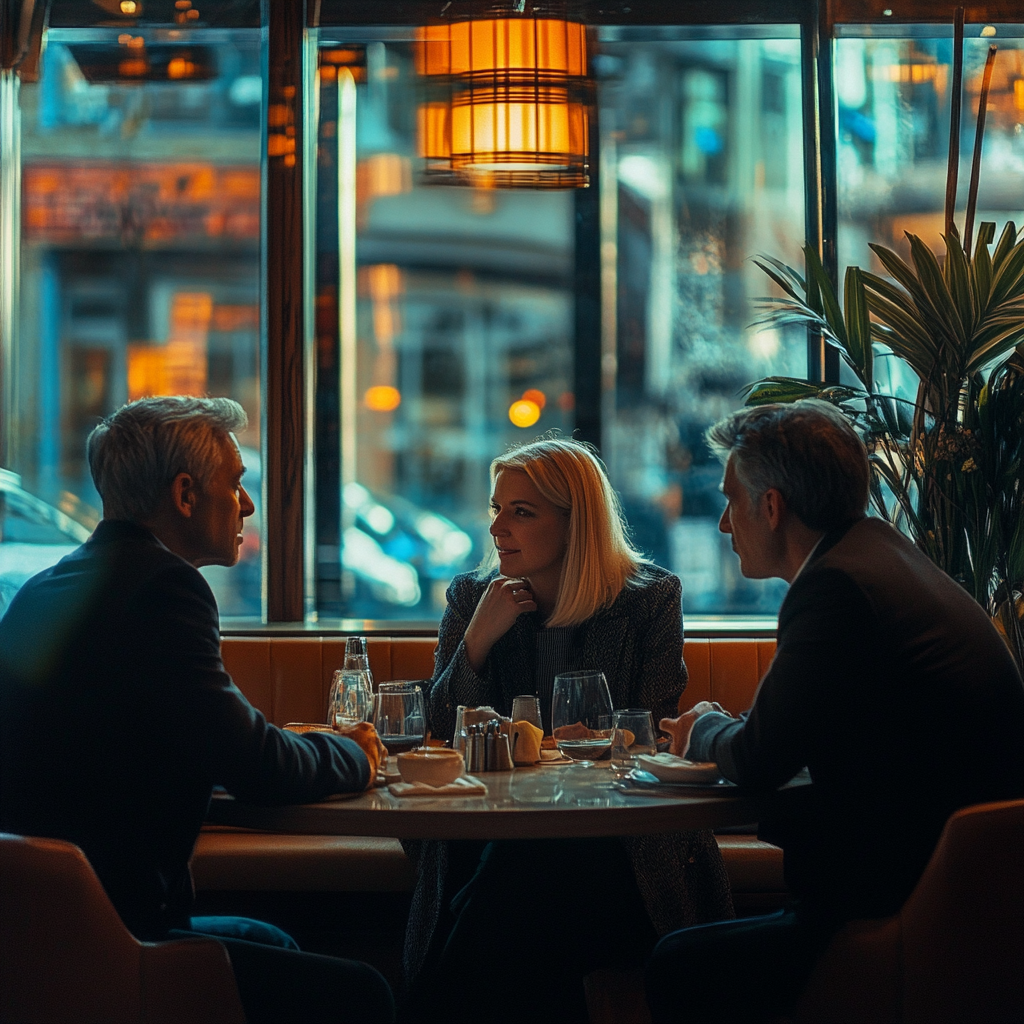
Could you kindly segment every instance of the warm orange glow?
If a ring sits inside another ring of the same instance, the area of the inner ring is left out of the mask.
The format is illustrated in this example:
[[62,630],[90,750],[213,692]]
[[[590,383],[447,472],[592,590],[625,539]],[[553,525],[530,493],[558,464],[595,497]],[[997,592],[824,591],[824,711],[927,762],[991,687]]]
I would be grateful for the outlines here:
[[187,60],[183,57],[174,57],[168,63],[167,70],[168,78],[173,79],[180,79],[194,77],[196,68],[194,62]]
[[570,101],[567,90],[549,87],[534,88],[473,89],[456,97],[452,108],[451,137],[452,167],[457,170],[484,172],[525,172],[549,170],[569,170],[588,154],[587,109],[582,103]]
[[294,156],[295,148],[295,139],[280,133],[272,133],[268,135],[268,156],[273,157],[285,156],[290,154]]
[[450,112],[449,104],[444,102],[430,102],[419,105],[417,112],[417,123],[418,155],[422,158],[447,160],[451,157]]
[[119,62],[118,69],[119,75],[127,78],[144,76],[147,72],[149,67],[148,63],[145,59],[137,58],[135,59],[129,59]]
[[120,5],[121,14],[130,15],[136,14],[138,10],[138,5],[135,0],[121,0]]
[[509,419],[516,427],[525,428],[533,426],[539,420],[541,413],[540,407],[533,401],[522,399],[513,403],[509,409]]
[[1024,79],[1016,79],[1013,83],[1014,105],[1019,111],[1024,111]]
[[361,162],[357,170],[357,176],[362,179],[357,185],[364,184],[370,198],[400,194],[411,189],[411,171],[408,159],[398,154],[390,153],[378,153]]
[[555,19],[536,19],[518,18],[460,21],[445,25],[427,26],[417,30],[416,65],[419,73],[426,76],[451,75],[489,75],[497,73],[582,77],[587,74],[586,43],[585,29],[582,24]]
[[540,389],[528,389],[522,394],[522,400],[535,403],[542,411],[546,404],[546,396]]
[[361,269],[360,276],[360,283],[365,289],[364,294],[368,293],[375,302],[387,301],[401,294],[404,290],[404,283],[401,269],[395,264],[373,264]]
[[364,395],[364,402],[367,408],[374,411],[391,412],[398,408],[401,402],[401,395],[398,389],[392,386],[378,385],[369,388]]

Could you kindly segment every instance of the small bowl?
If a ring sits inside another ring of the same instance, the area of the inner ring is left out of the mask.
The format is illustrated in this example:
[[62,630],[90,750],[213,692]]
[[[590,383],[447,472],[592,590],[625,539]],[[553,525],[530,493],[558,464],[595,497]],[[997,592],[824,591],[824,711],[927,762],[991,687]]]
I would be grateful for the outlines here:
[[462,754],[455,750],[444,748],[421,748],[397,755],[397,765],[403,781],[412,783],[419,782],[434,786],[442,786],[452,782],[464,773],[464,760]]

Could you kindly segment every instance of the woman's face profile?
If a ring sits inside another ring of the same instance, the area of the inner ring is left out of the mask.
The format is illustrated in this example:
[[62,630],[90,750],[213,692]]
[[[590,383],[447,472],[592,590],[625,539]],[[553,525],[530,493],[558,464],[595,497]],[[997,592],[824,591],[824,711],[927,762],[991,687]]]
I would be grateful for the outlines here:
[[490,532],[498,552],[501,574],[507,577],[535,578],[549,576],[555,580],[559,578],[566,549],[569,519],[565,513],[543,497],[524,470],[506,468],[496,475],[491,501],[492,522]]

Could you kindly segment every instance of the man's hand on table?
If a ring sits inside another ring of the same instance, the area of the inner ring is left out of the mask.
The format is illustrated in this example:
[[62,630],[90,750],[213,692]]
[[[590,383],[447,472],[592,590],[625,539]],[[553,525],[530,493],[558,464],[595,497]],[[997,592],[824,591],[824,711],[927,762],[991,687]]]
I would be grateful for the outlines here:
[[696,720],[704,714],[715,712],[723,714],[728,714],[722,706],[716,702],[702,701],[686,712],[676,718],[662,718],[659,723],[659,728],[671,737],[669,752],[677,756],[686,757],[689,747],[691,731]]
[[368,788],[373,788],[380,765],[387,755],[385,747],[380,740],[374,727],[369,723],[363,722],[344,732],[344,736],[354,741],[366,755],[370,766],[369,783]]

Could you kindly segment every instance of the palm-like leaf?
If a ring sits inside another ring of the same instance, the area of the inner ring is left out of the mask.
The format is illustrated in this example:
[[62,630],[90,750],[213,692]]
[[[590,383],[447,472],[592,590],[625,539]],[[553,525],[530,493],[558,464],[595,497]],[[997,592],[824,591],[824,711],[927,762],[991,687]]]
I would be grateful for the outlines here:
[[[807,277],[769,256],[754,261],[782,290],[784,296],[760,300],[760,324],[799,323],[820,334],[838,351],[862,383],[858,388],[784,377],[766,378],[744,388],[747,404],[790,402],[812,397],[832,402],[848,416],[867,444],[872,472],[870,498],[875,511],[911,535],[922,549],[988,609],[999,612],[1006,637],[1020,665],[1024,665],[1024,616],[1014,610],[1024,609],[1024,240],[1008,222],[990,256],[996,226],[987,222],[980,227],[973,257],[965,253],[955,229],[945,238],[946,256],[942,266],[922,240],[910,234],[911,263],[884,246],[870,245],[891,279],[850,267],[846,274],[842,304],[814,249],[805,246]],[[881,393],[874,388],[874,343],[882,346],[913,369],[920,382],[916,403]]]

